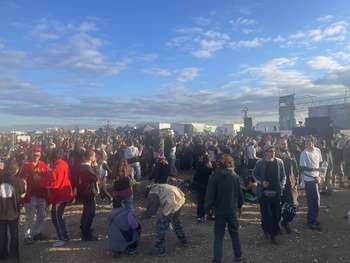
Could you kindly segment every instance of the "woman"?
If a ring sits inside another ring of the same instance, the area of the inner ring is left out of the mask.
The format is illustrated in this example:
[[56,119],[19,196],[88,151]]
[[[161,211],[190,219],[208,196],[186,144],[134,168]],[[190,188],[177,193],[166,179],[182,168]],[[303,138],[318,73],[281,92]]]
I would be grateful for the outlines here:
[[104,201],[110,205],[112,206],[113,204],[113,199],[111,195],[107,190],[106,185],[107,187],[107,180],[108,174],[110,174],[113,172],[112,171],[108,165],[107,160],[107,155],[105,151],[103,149],[101,152],[99,163],[99,167],[100,185],[99,183],[101,197],[103,201]]
[[193,180],[196,185],[197,201],[197,220],[198,224],[203,222],[204,212],[204,207],[206,191],[207,186],[209,178],[209,177],[213,172],[213,168],[211,158],[209,154],[206,153],[199,157],[198,164],[196,167],[196,172],[194,176]]
[[[5,163],[4,170],[2,174],[0,172],[0,188],[2,189],[2,193],[0,196],[0,260],[4,260],[8,257],[19,259],[19,233],[18,229],[20,210],[20,197],[24,198],[26,189],[26,185],[25,181],[14,176],[18,173],[19,167],[15,160],[10,160]],[[8,252],[8,229],[9,227],[10,239],[10,249]]]
[[133,192],[132,183],[130,175],[131,169],[130,171],[130,166],[125,158],[120,158],[112,172],[112,175],[114,179],[114,183],[113,198],[116,202],[123,201],[124,201],[125,209],[131,212],[133,212]]

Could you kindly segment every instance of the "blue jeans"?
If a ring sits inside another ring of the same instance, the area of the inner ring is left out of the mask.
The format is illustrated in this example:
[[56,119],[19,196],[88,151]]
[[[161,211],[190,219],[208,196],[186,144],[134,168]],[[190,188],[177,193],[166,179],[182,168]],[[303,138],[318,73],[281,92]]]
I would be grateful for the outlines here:
[[[29,203],[24,203],[26,217],[24,227],[24,237],[26,238],[30,238],[42,232],[44,225],[44,220],[46,216],[46,209],[47,203],[45,198],[35,196],[31,196],[31,199]],[[36,215],[36,221],[34,221],[35,213]]]
[[319,213],[320,200],[320,196],[319,192],[318,185],[315,181],[305,181],[305,190],[307,202],[308,209],[307,216],[307,223],[312,223],[316,221]]
[[215,233],[214,243],[214,247],[213,252],[214,256],[212,262],[215,263],[220,263],[222,259],[223,253],[223,239],[225,234],[225,230],[226,224],[227,222],[228,227],[228,231],[230,235],[232,243],[232,246],[235,257],[239,258],[243,255],[242,254],[239,235],[238,228],[238,221],[236,215],[233,215],[225,217],[217,216],[216,214],[215,218],[214,235]]
[[133,204],[133,195],[129,195],[131,196],[127,196],[123,198],[124,201],[125,209],[131,212],[133,212],[134,209]]
[[131,176],[132,180],[136,179],[136,181],[139,181],[141,178],[141,169],[140,162],[136,162],[131,164],[130,163],[131,171]]
[[66,229],[65,222],[63,214],[66,206],[66,202],[62,203],[56,204],[52,204],[52,208],[51,215],[52,221],[57,233],[58,237],[58,239],[64,241],[68,242],[69,240]]

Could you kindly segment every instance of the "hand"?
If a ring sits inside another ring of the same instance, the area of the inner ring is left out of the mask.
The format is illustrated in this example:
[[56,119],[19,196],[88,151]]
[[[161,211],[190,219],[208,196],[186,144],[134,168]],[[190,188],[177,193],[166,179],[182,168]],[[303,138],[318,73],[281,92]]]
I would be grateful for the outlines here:
[[238,217],[240,218],[242,215],[242,208],[238,208]]
[[264,186],[262,187],[266,187],[265,188],[269,186],[269,182],[265,181],[263,181],[262,185]]
[[38,174],[34,174],[33,179],[35,180],[33,181],[37,181],[40,180],[41,176]]

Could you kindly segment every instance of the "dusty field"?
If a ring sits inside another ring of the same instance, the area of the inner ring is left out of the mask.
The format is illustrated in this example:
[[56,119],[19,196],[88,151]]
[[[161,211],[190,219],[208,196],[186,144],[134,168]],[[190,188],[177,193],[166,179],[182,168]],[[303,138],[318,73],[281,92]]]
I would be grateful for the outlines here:
[[[157,263],[168,262],[211,262],[213,237],[213,222],[198,224],[195,217],[196,207],[194,202],[188,197],[182,216],[182,222],[190,244],[188,248],[180,248],[178,241],[173,231],[169,230],[166,237],[167,245],[166,257],[162,258],[151,257],[147,254],[153,246],[155,237],[155,224],[157,217],[149,219],[138,219],[142,226],[143,230],[139,253],[132,255],[123,255],[117,259],[112,259],[111,253],[106,250],[107,218],[111,208],[105,205],[98,198],[98,205],[93,225],[94,235],[99,236],[99,241],[91,243],[85,243],[80,240],[79,224],[81,213],[81,205],[71,205],[66,208],[66,222],[71,241],[68,245],[57,249],[52,247],[56,237],[49,215],[46,221],[45,233],[49,235],[49,239],[44,241],[38,241],[32,245],[27,246],[20,244],[20,253],[21,261],[26,263],[53,262],[81,263],[90,262],[152,262]],[[273,245],[264,239],[260,226],[260,215],[258,205],[246,203],[243,209],[243,214],[240,220],[240,231],[244,262],[251,263],[278,262],[312,262],[317,263],[350,262],[350,225],[343,217],[350,209],[350,189],[341,189],[334,192],[332,196],[327,197],[321,196],[321,206],[319,219],[322,223],[323,231],[310,231],[306,225],[306,211],[305,196],[299,197],[300,207],[297,216],[292,224],[293,234],[289,235],[283,233],[278,237],[279,245]],[[223,262],[233,262],[233,254],[230,248],[230,240],[227,232],[224,242],[224,255]],[[136,213],[145,207],[146,201],[143,197],[136,195],[135,200]],[[179,176],[182,178],[192,178],[193,170]],[[20,227],[21,241],[22,235],[22,223]],[[23,214],[20,220],[23,221]]]

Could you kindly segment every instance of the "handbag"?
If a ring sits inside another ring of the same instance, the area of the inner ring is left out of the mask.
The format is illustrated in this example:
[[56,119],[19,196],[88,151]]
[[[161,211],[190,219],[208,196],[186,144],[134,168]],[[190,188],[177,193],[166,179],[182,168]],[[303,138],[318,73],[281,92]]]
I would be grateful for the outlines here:
[[277,195],[277,191],[271,190],[264,190],[263,193],[266,197],[271,198],[276,196]]

